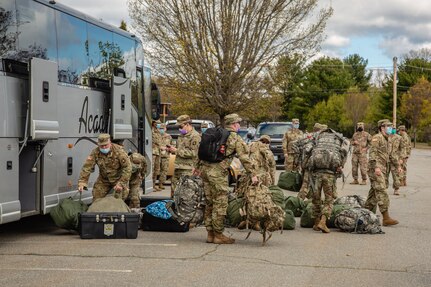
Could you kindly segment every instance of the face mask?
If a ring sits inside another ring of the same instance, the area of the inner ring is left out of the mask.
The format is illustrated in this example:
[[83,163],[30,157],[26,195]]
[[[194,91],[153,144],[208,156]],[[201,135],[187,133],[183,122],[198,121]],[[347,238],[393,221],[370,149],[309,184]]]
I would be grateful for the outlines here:
[[158,130],[161,132],[159,133],[163,135],[165,132],[165,130],[163,129]]
[[160,129],[161,125],[159,124],[157,124],[156,127]]
[[396,129],[394,127],[392,130],[392,134],[395,134],[396,133]]
[[296,130],[297,129],[299,128],[299,124],[293,124],[293,126]]
[[357,130],[357,131],[362,132],[363,130],[363,128],[362,127],[358,127]]
[[181,134],[182,135],[183,135],[187,134],[187,130],[183,129],[179,129],[179,131]]
[[392,127],[388,126],[387,128],[386,126],[386,134],[388,134],[388,135],[392,133]]
[[99,148],[99,149],[101,153],[105,154],[109,153],[110,149],[111,148],[107,148],[105,149]]
[[204,133],[207,129],[208,128],[201,128],[202,133]]

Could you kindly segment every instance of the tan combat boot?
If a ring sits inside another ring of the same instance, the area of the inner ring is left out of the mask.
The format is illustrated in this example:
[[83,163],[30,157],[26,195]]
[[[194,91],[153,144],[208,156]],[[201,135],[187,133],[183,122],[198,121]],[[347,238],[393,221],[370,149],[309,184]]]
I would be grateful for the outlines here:
[[399,190],[400,189],[394,189],[394,195],[400,195]]
[[317,228],[323,232],[324,233],[330,233],[330,231],[326,225],[326,221],[327,219],[325,215],[322,215],[319,224],[318,222]]
[[253,226],[252,229],[256,231],[261,231],[261,229],[260,222],[256,222]]
[[241,230],[245,229],[247,224],[245,220],[243,221],[241,221],[237,228]]
[[361,180],[363,181],[359,184],[362,185],[366,185],[367,181],[366,183],[366,180]]
[[359,183],[357,179],[353,179],[355,180],[349,184],[355,185],[358,185]]
[[395,225],[399,223],[397,220],[391,218],[389,215],[388,211],[387,211],[383,213],[382,212],[383,218],[383,226],[386,226]]
[[313,230],[318,231],[319,231],[321,230],[317,227],[320,222],[320,218],[318,217],[316,217],[315,220],[313,227]]
[[218,232],[214,232],[214,238],[213,243],[216,244],[232,244],[236,241],[235,240],[226,236],[222,233]]
[[206,242],[209,243],[214,243],[214,238],[215,236],[214,231],[210,230],[209,230],[207,235],[207,239]]
[[161,182],[158,187],[160,190],[164,190],[164,186]]

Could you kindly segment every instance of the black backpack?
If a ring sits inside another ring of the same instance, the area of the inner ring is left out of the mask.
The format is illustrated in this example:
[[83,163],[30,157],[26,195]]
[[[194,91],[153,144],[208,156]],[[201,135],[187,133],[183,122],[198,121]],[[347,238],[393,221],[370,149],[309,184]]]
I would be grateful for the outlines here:
[[229,131],[223,128],[217,127],[219,128],[208,128],[202,135],[202,136],[198,152],[198,156],[200,160],[202,160],[213,163],[217,163],[223,161],[227,157],[226,152],[226,143],[230,133]]

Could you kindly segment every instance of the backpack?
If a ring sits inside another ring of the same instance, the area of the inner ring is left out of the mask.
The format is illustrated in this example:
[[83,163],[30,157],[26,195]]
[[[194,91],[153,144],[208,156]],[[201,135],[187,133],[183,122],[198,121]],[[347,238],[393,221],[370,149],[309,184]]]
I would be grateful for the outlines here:
[[[282,230],[285,219],[285,211],[280,206],[276,205],[272,199],[271,193],[268,188],[260,183],[256,185],[252,185],[249,179],[248,184],[247,192],[244,193],[245,204],[240,211],[241,214],[246,215],[248,225],[253,226],[257,223],[259,223],[261,228],[261,232],[263,236],[263,245],[271,236],[271,232],[278,230]],[[248,238],[251,232],[250,231],[246,239]],[[266,237],[268,232],[270,236]]]
[[382,231],[380,222],[378,216],[369,210],[364,208],[355,207],[340,212],[335,218],[335,226],[339,228],[344,231],[353,233],[364,234],[368,233],[373,234],[383,234],[384,232]]
[[173,198],[173,202],[167,202],[166,205],[167,210],[171,213],[173,219],[177,221],[181,224],[189,223],[200,224],[203,220],[204,216],[205,202],[205,197],[203,187],[203,183],[201,178],[197,176],[190,176],[186,175],[181,177],[176,188],[174,192]]
[[61,228],[74,230],[78,230],[79,218],[79,214],[87,211],[88,207],[86,204],[81,201],[81,193],[78,201],[74,201],[73,197],[66,198],[61,200],[58,205],[52,208],[50,212],[50,215],[56,225]]
[[277,184],[278,187],[291,191],[299,192],[300,189],[302,185],[302,177],[300,173],[295,171],[287,171],[281,173]]
[[327,129],[319,133],[318,134],[315,140],[315,144],[311,152],[311,154],[307,164],[308,169],[312,171],[319,170],[323,170],[330,171],[335,173],[338,168],[344,165],[348,150],[348,143],[342,136],[331,129]]
[[217,163],[223,161],[227,157],[226,152],[226,143],[230,133],[228,130],[218,127],[220,128],[208,128],[202,136],[198,151],[198,156],[200,160],[202,160],[213,163]]
[[352,207],[365,207],[366,198],[362,196],[358,195],[347,195],[349,196],[345,196],[338,198],[334,201],[334,205],[348,205]]

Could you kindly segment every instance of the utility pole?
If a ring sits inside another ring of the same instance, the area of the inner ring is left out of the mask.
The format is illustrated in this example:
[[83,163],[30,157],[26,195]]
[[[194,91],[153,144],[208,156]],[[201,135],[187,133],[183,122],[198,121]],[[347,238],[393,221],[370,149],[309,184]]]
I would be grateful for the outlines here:
[[397,114],[397,73],[397,57],[394,57],[393,60],[393,127],[396,128]]

